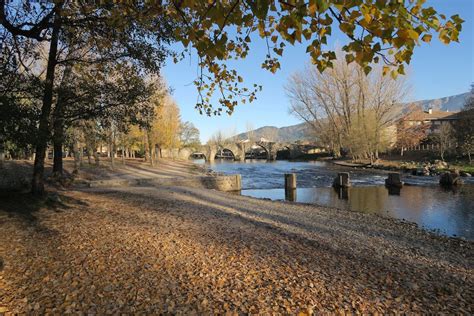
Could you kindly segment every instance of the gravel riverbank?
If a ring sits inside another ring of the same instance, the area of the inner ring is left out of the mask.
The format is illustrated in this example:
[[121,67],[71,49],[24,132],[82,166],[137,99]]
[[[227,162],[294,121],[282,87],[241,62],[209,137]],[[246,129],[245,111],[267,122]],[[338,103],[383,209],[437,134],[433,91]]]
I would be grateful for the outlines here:
[[36,205],[26,198],[10,197],[2,199],[0,210],[0,313],[52,313],[79,312],[99,314],[133,313],[220,314],[224,312],[274,314],[347,311],[360,313],[383,312],[436,312],[474,314],[474,243],[467,241],[434,235],[411,224],[376,216],[321,207],[260,200],[210,190],[169,187],[128,187],[115,189],[60,192],[59,200]]

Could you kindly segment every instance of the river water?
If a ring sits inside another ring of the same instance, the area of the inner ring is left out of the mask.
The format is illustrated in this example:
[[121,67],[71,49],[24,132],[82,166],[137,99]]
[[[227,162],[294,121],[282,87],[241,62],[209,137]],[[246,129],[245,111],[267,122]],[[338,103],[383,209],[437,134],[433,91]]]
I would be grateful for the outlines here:
[[[406,184],[400,191],[389,191],[384,185],[384,180],[387,176],[388,171],[368,169],[357,169],[337,166],[329,162],[296,162],[282,161],[268,162],[260,160],[249,160],[244,163],[222,160],[210,165],[211,170],[228,174],[242,174],[242,195],[260,198],[268,198],[274,200],[292,200],[297,202],[308,203],[333,207],[345,210],[376,214],[413,222],[427,229],[434,230],[438,233],[453,236],[463,237],[470,240],[474,240],[474,177],[464,178],[465,184],[455,190],[448,190],[439,186],[437,177],[420,177],[408,175],[403,175],[402,179]],[[338,172],[349,172],[352,185],[348,190],[336,190],[331,187],[332,181]],[[284,184],[284,173],[297,173],[297,189],[295,195],[285,197]]]

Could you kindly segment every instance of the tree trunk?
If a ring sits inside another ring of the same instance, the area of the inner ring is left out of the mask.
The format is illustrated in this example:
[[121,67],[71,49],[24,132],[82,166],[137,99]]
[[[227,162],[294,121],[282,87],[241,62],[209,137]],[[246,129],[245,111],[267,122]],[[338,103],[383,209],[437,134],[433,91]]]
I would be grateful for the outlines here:
[[149,143],[149,150],[150,162],[151,166],[154,166],[154,161],[156,157],[156,155],[155,150],[154,150],[152,145],[150,141]]
[[148,144],[148,132],[145,132],[143,137],[144,151],[144,160],[146,163],[149,159]]
[[[58,97],[55,108],[53,112],[53,145],[54,149],[53,166],[53,173],[57,175],[63,175],[63,155],[64,133],[64,120],[63,116],[64,110],[64,92],[60,89],[58,93]],[[62,88],[68,82],[72,69],[72,64],[67,64],[64,72],[61,84]]]
[[153,145],[151,140],[151,136],[150,138],[148,134],[147,136],[148,146],[148,150],[150,161],[151,166],[154,166],[154,154]]
[[2,136],[0,136],[0,167],[1,169],[4,165],[5,159],[5,148],[4,141]]
[[467,153],[469,161],[470,166],[472,164],[472,160],[471,153],[469,150]]
[[113,121],[111,121],[110,128],[110,140],[109,138],[110,146],[110,152],[111,166],[113,170],[115,168],[116,148],[116,129],[115,125]]
[[110,159],[111,163],[111,168],[114,169],[115,167],[115,159],[114,155],[113,150],[114,145],[112,143],[111,146],[110,145],[112,151],[111,152],[110,158],[111,160]]
[[122,160],[122,164],[125,165],[125,148],[126,147],[122,146],[122,154],[121,156]]
[[87,150],[87,154],[88,164],[91,165],[92,165],[92,156],[91,151],[92,151],[90,147],[88,145]]
[[73,173],[77,174],[79,170],[80,162],[80,157],[79,146],[76,140],[75,139],[73,146],[74,165],[74,168]]
[[110,147],[110,154],[111,164],[111,168],[114,169],[115,167],[115,154],[114,156],[115,146],[114,144],[111,140]]
[[100,160],[99,155],[95,149],[93,153],[93,154],[95,162],[95,165],[98,166],[100,165]]
[[58,46],[58,40],[60,27],[59,8],[55,14],[48,58],[45,85],[38,131],[38,135],[36,143],[36,152],[33,171],[32,185],[31,192],[34,194],[39,195],[44,193],[44,165],[48,140],[50,135],[49,124],[49,119],[52,103],[57,52]]
[[80,148],[78,140],[77,130],[74,130],[73,133],[73,143],[71,147],[70,147],[74,160],[74,167],[73,174],[77,174],[79,170],[80,162]]

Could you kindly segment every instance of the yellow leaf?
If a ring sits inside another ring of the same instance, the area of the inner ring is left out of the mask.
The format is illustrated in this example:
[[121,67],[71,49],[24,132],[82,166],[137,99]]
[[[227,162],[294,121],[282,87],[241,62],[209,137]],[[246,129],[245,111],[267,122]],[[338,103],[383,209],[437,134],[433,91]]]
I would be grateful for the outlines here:
[[372,19],[372,16],[371,15],[366,13],[365,15],[364,13],[364,18],[367,23],[370,23]]
[[398,76],[398,74],[397,70],[392,70],[391,73],[392,80],[393,78],[395,81]]
[[408,30],[407,33],[408,31],[408,36],[414,40],[418,40],[419,34],[419,33],[413,30]]
[[423,41],[427,43],[431,42],[432,37],[433,36],[429,34],[425,34],[422,38]]

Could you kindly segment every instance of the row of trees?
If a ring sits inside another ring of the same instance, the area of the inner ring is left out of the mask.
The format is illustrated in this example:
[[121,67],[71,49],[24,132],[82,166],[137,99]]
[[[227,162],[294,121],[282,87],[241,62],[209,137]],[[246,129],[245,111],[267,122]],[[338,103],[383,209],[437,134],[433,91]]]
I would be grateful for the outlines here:
[[[161,149],[196,148],[200,146],[199,131],[192,123],[181,121],[179,108],[167,91],[164,84],[160,78],[151,78],[155,82],[143,81],[138,86],[129,82],[113,82],[123,89],[122,93],[115,89],[109,91],[104,89],[95,98],[101,97],[101,101],[88,99],[90,113],[85,109],[83,104],[74,103],[74,107],[83,106],[77,110],[70,106],[65,107],[68,111],[62,118],[64,126],[61,130],[61,140],[56,139],[58,130],[48,142],[48,151],[53,148],[54,158],[53,171],[57,177],[63,173],[62,158],[67,155],[74,157],[76,171],[82,162],[83,155],[87,156],[90,165],[94,159],[97,166],[100,161],[99,156],[104,153],[109,157],[113,168],[115,163],[115,158],[119,151],[123,162],[125,158],[138,156],[143,157],[153,165],[157,158],[161,156]],[[34,157],[35,135],[39,118],[38,113],[38,107],[34,104],[39,101],[33,97],[26,103],[20,102],[25,96],[24,91],[13,92],[9,94],[16,103],[2,104],[2,111],[7,114],[1,118],[3,140],[2,157],[17,159]],[[89,98],[93,95],[88,86],[80,85]],[[110,98],[121,99],[120,103],[111,103]],[[80,73],[74,73],[76,79],[82,78]],[[135,100],[133,94],[135,89],[139,90]],[[36,88],[33,83],[29,82],[32,90]],[[54,110],[58,109],[55,103]],[[73,99],[78,102],[77,98]]]
[[2,1],[0,8],[1,17],[0,38],[1,45],[0,88],[0,129],[1,159],[5,157],[5,149],[13,157],[29,156],[34,154],[34,169],[32,187],[34,193],[43,193],[44,165],[48,147],[52,147],[54,152],[53,173],[59,177],[63,175],[63,149],[67,147],[77,163],[85,150],[90,161],[93,156],[98,163],[97,148],[101,145],[107,146],[113,165],[116,152],[120,149],[123,157],[137,138],[141,138],[148,158],[152,163],[156,156],[156,148],[179,146],[179,132],[187,128],[182,128],[178,108],[169,95],[167,86],[160,77],[160,70],[168,53],[166,46],[172,41],[172,24],[163,15],[150,16],[141,21],[142,8],[138,7],[119,18],[125,7],[118,5],[99,5],[65,1],[28,3]]
[[110,160],[112,169],[115,165],[115,159],[120,152],[121,162],[125,164],[125,158],[133,158],[142,157],[153,166],[158,158],[162,157],[162,151],[186,148],[194,150],[200,147],[199,131],[192,123],[181,120],[178,106],[169,95],[153,94],[149,101],[152,113],[139,124],[128,123],[123,121],[113,121],[108,125],[103,125],[99,119],[80,120],[73,126],[67,129],[65,144],[71,154],[75,159],[75,170],[82,164],[82,156],[84,152],[90,165],[93,157],[97,166],[100,162],[99,155],[106,153]]
[[70,1],[42,2],[2,1],[0,5],[2,52],[1,84],[2,118],[9,128],[3,135],[11,134],[9,139],[15,139],[16,135],[23,127],[16,123],[20,118],[27,126],[26,140],[34,147],[35,156],[32,189],[33,193],[41,194],[44,190],[44,163],[48,143],[52,141],[54,149],[54,171],[58,176],[63,173],[62,154],[67,128],[85,124],[81,122],[94,119],[114,137],[116,131],[125,130],[128,124],[140,124],[146,126],[153,109],[149,101],[155,90],[162,89],[156,78],[166,55],[165,46],[171,37],[171,24],[161,16],[140,20],[140,9],[124,15],[122,6],[99,5]]

